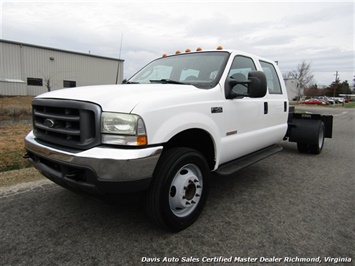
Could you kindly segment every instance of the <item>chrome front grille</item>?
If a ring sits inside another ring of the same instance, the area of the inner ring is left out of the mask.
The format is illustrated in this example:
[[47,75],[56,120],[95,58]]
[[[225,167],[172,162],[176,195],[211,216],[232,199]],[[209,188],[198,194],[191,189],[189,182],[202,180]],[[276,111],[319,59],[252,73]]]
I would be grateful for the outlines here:
[[99,106],[91,103],[68,100],[46,99],[34,99],[32,104],[33,108],[33,127],[35,136],[40,139],[53,144],[79,149],[88,149],[101,143],[100,134],[100,116],[101,110]]

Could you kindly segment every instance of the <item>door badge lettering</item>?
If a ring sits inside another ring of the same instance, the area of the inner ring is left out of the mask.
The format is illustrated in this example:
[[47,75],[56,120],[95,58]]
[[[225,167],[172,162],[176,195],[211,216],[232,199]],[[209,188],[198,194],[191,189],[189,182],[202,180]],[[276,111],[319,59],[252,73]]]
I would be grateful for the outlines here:
[[223,107],[211,107],[211,111],[212,115],[214,113],[223,113]]

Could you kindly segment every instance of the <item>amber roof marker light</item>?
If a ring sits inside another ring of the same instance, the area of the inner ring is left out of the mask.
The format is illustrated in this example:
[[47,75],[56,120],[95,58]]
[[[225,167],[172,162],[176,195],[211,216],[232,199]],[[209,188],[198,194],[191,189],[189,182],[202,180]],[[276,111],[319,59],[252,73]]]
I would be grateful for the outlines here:
[[[176,50],[175,52],[175,56],[176,55],[183,53],[179,50]],[[223,50],[223,47],[221,46],[217,46],[216,50]],[[196,50],[197,52],[202,51],[202,48],[201,47],[197,47]],[[185,51],[185,53],[190,53],[191,51],[191,49],[187,48]],[[165,57],[169,56],[165,53],[161,55],[163,56],[161,57]]]

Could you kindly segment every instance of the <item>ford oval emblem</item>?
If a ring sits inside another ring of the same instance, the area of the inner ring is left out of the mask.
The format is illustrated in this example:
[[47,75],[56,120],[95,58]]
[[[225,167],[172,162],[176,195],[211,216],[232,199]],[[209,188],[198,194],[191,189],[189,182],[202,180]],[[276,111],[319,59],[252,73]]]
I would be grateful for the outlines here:
[[46,126],[50,128],[53,128],[55,126],[55,122],[51,119],[45,119],[44,124]]

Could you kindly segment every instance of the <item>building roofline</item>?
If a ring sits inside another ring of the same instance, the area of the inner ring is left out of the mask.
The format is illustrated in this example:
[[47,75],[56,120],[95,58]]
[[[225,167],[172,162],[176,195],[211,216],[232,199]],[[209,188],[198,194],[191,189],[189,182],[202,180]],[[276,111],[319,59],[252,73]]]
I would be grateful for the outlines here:
[[108,57],[90,54],[79,52],[55,48],[43,46],[31,44],[20,42],[13,41],[2,39],[0,39],[0,43],[6,43],[24,46],[37,48],[49,50],[54,51],[69,53],[73,54],[86,56],[104,59],[114,60],[117,61],[124,62],[124,59],[120,59],[111,57]]

